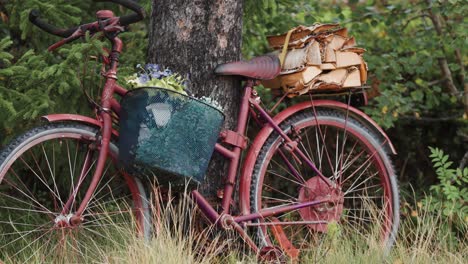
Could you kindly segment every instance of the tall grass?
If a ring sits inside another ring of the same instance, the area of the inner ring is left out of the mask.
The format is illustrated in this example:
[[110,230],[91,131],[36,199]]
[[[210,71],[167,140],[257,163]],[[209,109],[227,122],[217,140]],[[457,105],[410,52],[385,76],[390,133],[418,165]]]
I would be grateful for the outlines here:
[[[249,251],[235,234],[222,232],[207,224],[203,224],[203,217],[199,214],[186,194],[175,196],[170,193],[162,195],[156,187],[153,192],[152,202],[153,238],[149,242],[134,235],[134,228],[129,224],[127,229],[120,226],[113,229],[115,239],[110,240],[100,246],[98,251],[92,255],[86,255],[75,258],[65,255],[60,258],[43,259],[47,252],[29,251],[32,255],[27,258],[27,263],[132,263],[236,263],[256,263],[257,257],[253,252]],[[390,263],[394,264],[405,263],[468,263],[468,250],[466,234],[456,237],[445,228],[441,228],[445,220],[441,214],[436,215],[429,213],[425,208],[421,208],[416,216],[403,217],[397,241],[391,252],[386,255],[376,235],[379,229],[377,225],[371,232],[362,233],[356,230],[343,230],[338,224],[332,224],[331,232],[325,235],[307,257],[302,259],[301,263]],[[18,263],[25,262],[25,258],[4,261]]]
[[[397,239],[394,246],[390,252],[385,252],[378,238],[379,229],[376,225],[370,232],[364,233],[353,230],[340,230],[334,234],[328,234],[313,254],[313,258],[309,258],[311,263],[391,263],[395,264],[406,263],[448,263],[452,264],[459,263],[468,263],[468,253],[467,234],[460,236],[455,234],[450,231],[446,224],[447,219],[440,213],[436,214],[430,213],[429,209],[422,206],[417,213],[402,218]],[[466,221],[464,230],[468,230],[468,224]]]

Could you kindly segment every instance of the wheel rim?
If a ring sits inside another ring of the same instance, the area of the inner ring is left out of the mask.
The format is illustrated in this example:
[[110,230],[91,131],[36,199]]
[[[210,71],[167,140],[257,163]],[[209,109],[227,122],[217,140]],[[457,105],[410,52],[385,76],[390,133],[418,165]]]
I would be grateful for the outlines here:
[[[322,215],[318,215],[315,207],[309,207],[260,221],[277,223],[273,228],[265,227],[260,228],[258,232],[262,243],[278,245],[292,257],[297,257],[299,249],[313,248],[316,244],[321,232],[326,231],[326,224],[307,223],[313,221],[324,221],[335,220],[350,226],[358,226],[364,230],[369,228],[373,224],[373,219],[380,219],[381,229],[380,234],[382,241],[388,241],[392,228],[392,198],[391,185],[385,164],[375,146],[376,142],[372,143],[360,132],[358,127],[349,121],[342,121],[338,118],[329,116],[325,118],[319,116],[318,119],[310,117],[306,120],[299,121],[295,129],[300,130],[301,139],[298,146],[314,163],[327,179],[341,188],[334,194],[330,190],[330,196],[335,196],[339,202],[341,195],[344,203],[335,202],[330,211]],[[281,140],[277,139],[272,144],[263,160],[257,183],[256,203],[252,203],[255,211],[263,207],[290,204],[314,200],[305,198],[304,190],[315,186],[318,190],[315,196],[325,196],[324,190],[332,188],[316,187],[319,182],[324,183],[310,167],[301,166],[295,157],[287,153],[289,162],[299,173],[299,177],[288,171],[284,156],[285,151],[281,147]],[[291,137],[291,128],[288,133]]]
[[[51,259],[55,261],[66,260],[78,261],[84,257],[92,257],[98,255],[101,248],[110,242],[113,246],[120,244],[119,235],[126,237],[125,231],[134,228],[141,229],[143,218],[141,210],[136,211],[131,207],[141,208],[141,196],[133,180],[127,175],[122,175],[114,167],[110,158],[106,163],[105,172],[92,199],[81,217],[74,214],[89,185],[96,162],[98,151],[91,140],[94,133],[85,136],[79,133],[69,132],[62,132],[40,136],[23,145],[2,167],[0,174],[0,251],[6,257],[13,259],[28,259],[35,257],[41,260]],[[90,166],[81,172],[87,156]],[[69,211],[64,210],[69,199]],[[81,188],[75,188],[81,182]]]

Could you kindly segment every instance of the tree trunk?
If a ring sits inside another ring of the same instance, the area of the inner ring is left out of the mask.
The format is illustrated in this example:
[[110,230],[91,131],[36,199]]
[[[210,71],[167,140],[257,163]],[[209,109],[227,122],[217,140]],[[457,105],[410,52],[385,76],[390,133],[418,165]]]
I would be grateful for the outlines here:
[[[236,123],[241,93],[240,82],[237,78],[222,78],[214,76],[213,71],[217,64],[240,59],[241,55],[241,42],[243,1],[239,0],[153,0],[149,36],[148,60],[152,63],[156,63],[169,68],[185,77],[188,81],[189,90],[197,97],[208,96],[216,100],[223,106],[226,117],[225,128],[234,128]],[[225,160],[215,153],[208,170],[205,183],[201,187],[201,191],[205,194],[215,194],[226,174]]]

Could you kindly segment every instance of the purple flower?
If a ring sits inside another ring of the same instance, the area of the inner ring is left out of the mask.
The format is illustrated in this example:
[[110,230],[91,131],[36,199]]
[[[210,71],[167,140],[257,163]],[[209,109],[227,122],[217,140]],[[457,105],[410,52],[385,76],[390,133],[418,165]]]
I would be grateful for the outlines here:
[[158,79],[160,79],[164,76],[161,76],[161,74],[158,70],[157,72],[153,72],[150,74],[151,78]]
[[138,77],[138,81],[142,84],[144,84],[148,82],[149,80],[149,78],[147,74],[142,74]]
[[150,71],[150,73],[158,71],[160,71],[160,66],[157,64],[146,64],[145,67],[146,70],[149,71]]
[[170,69],[166,68],[163,70],[161,66],[157,64],[147,64],[143,66],[140,64],[138,64],[137,67],[140,70],[138,74],[139,79],[138,77],[139,82],[143,84],[147,82],[152,79],[160,79],[173,75],[173,73]]

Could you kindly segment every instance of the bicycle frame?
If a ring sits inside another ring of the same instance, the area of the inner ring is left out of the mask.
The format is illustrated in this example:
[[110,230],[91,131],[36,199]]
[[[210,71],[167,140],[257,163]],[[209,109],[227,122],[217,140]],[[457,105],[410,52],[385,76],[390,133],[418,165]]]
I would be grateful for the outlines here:
[[[244,87],[244,93],[240,103],[239,114],[236,130],[224,130],[220,137],[221,143],[215,144],[215,150],[230,161],[221,204],[223,208],[221,212],[216,211],[210,203],[196,190],[191,192],[192,197],[205,216],[214,224],[224,229],[234,228],[253,250],[258,252],[258,248],[243,228],[250,225],[265,225],[269,223],[251,223],[251,221],[302,208],[336,201],[330,199],[302,202],[270,208],[262,209],[255,213],[250,213],[249,190],[253,168],[260,148],[274,130],[280,135],[287,150],[304,162],[328,185],[330,184],[322,174],[302,151],[297,148],[297,143],[282,131],[279,124],[293,114],[308,108],[325,107],[340,109],[355,116],[383,137],[385,143],[394,153],[394,149],[385,133],[365,114],[349,105],[334,101],[316,100],[299,104],[285,110],[273,118],[260,104],[261,100],[254,88],[257,81],[247,80]],[[122,41],[117,37],[110,38],[112,45],[112,49],[108,60],[103,60],[107,70],[103,75],[106,81],[101,95],[101,106],[98,110],[96,119],[77,115],[65,114],[56,114],[43,117],[50,122],[65,121],[76,121],[86,123],[100,128],[101,134],[101,141],[97,142],[100,148],[98,162],[89,187],[81,204],[76,212],[74,221],[82,221],[82,215],[95,191],[103,172],[105,161],[107,157],[110,140],[113,135],[118,137],[118,132],[112,128],[112,113],[120,114],[120,103],[114,98],[114,94],[124,96],[127,90],[117,84],[118,57],[122,50]],[[240,178],[239,190],[241,215],[234,216],[230,215],[238,169],[241,162],[241,153],[247,146],[245,135],[249,113],[257,113],[266,122],[248,151]],[[86,162],[79,179],[85,177],[84,172],[88,170]],[[65,206],[62,213],[67,214],[69,210],[68,206]],[[289,169],[297,176],[292,165],[288,164]],[[221,144],[228,144],[230,148]]]

